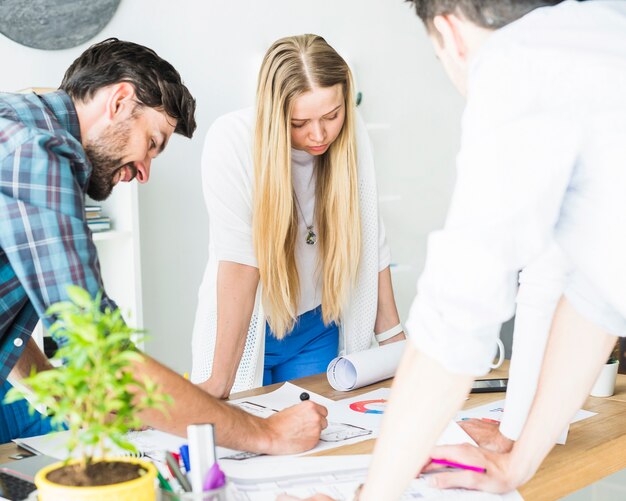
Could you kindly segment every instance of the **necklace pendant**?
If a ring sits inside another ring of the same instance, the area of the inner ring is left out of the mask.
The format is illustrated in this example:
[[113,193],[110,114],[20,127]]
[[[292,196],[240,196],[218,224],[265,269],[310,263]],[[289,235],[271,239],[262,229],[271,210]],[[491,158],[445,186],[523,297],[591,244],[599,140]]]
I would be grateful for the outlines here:
[[313,232],[312,227],[313,229],[312,225],[307,227],[308,232],[305,240],[308,245],[315,245],[317,241],[317,236],[315,232]]

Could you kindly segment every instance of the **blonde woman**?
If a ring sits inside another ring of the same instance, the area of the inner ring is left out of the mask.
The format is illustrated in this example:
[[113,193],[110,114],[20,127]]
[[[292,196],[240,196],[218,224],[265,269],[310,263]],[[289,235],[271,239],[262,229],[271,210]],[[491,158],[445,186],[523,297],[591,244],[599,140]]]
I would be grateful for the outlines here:
[[226,397],[232,392],[323,372],[338,352],[354,352],[369,348],[375,337],[381,345],[404,338],[393,296],[389,266],[390,257],[378,211],[374,169],[367,133],[355,110],[351,73],[344,59],[318,35],[303,35],[284,38],[275,42],[265,54],[259,76],[256,108],[238,111],[219,118],[207,133],[202,161],[203,186],[210,222],[209,260],[200,290],[193,336],[193,361],[192,380],[214,396]]

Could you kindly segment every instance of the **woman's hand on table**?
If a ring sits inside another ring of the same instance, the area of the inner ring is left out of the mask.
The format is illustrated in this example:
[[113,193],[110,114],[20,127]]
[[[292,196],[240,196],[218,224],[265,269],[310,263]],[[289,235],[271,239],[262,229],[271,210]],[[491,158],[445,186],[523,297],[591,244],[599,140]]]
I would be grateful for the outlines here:
[[226,388],[226,385],[218,381],[211,377],[207,378],[209,379],[197,384],[196,386],[212,396],[219,399],[227,399],[230,393],[230,388]]
[[510,452],[513,446],[514,441],[508,438],[501,433],[499,429],[499,423],[487,421],[479,419],[470,419],[457,422],[465,432],[476,442],[479,447],[495,452],[503,453]]
[[428,473],[428,483],[431,487],[440,489],[461,488],[497,493],[506,493],[512,491],[527,480],[521,469],[516,467],[511,453],[498,453],[468,444],[448,446],[438,446],[433,449],[432,456],[452,462],[473,466],[486,469],[484,473],[461,469],[450,470],[444,466],[431,463],[424,468],[423,473]]

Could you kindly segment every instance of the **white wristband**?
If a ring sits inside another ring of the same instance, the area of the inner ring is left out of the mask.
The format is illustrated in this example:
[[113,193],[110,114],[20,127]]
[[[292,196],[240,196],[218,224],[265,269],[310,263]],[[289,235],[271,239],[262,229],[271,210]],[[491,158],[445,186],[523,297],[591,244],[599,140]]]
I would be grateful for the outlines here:
[[375,334],[375,338],[378,343],[383,342],[403,332],[403,327],[401,323],[379,334]]

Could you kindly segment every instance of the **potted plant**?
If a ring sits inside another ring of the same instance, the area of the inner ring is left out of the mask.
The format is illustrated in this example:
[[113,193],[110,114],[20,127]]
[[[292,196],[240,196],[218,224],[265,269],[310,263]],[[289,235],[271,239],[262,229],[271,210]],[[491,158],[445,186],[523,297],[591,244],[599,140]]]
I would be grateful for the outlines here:
[[600,373],[591,391],[590,395],[596,397],[605,397],[612,396],[614,393],[615,384],[618,371],[619,361],[619,342],[617,342],[606,363],[602,368]]
[[[108,458],[113,444],[125,450],[136,453],[135,447],[124,438],[130,429],[142,426],[136,413],[149,408],[164,409],[171,397],[160,394],[152,381],[136,379],[132,371],[133,362],[141,361],[142,357],[132,342],[139,332],[126,325],[119,310],[101,309],[101,293],[94,298],[86,291],[76,286],[70,286],[67,291],[71,301],[56,303],[46,313],[56,317],[50,333],[62,336],[64,341],[54,358],[63,364],[56,369],[32,374],[22,382],[31,389],[27,393],[32,406],[44,405],[57,427],[63,424],[69,428],[67,447],[70,459],[42,469],[35,478],[40,501],[124,500],[141,501],[154,501],[156,469],[152,464],[133,458]],[[7,394],[7,401],[14,401],[27,396],[17,388]]]

